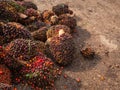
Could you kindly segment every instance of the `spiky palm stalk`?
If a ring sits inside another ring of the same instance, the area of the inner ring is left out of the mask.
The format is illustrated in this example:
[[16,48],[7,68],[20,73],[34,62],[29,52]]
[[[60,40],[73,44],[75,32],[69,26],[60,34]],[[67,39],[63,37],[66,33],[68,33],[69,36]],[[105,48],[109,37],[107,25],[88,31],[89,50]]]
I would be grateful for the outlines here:
[[74,59],[75,50],[75,46],[72,36],[70,34],[66,33],[60,31],[60,34],[56,36],[52,37],[49,44],[50,44],[50,48],[49,46],[51,53],[52,53],[54,57],[56,62],[60,65],[67,65],[71,63]]
[[47,39],[46,33],[48,30],[48,28],[47,27],[43,27],[38,30],[31,33],[32,36],[35,40],[39,40],[45,42]]
[[48,25],[43,22],[39,21],[36,21],[26,27],[32,32],[37,30],[43,27],[47,26]]
[[59,4],[57,5],[52,7],[52,11],[58,16],[64,14],[73,14],[73,11],[70,10],[68,6],[69,5],[63,4]]
[[30,40],[21,39],[17,39],[8,44],[5,48],[6,52],[6,56],[4,58],[5,64],[9,67],[15,69],[23,65],[24,64],[25,64],[39,52],[41,52],[45,53],[46,48],[44,43],[42,42]]
[[47,34],[47,38],[50,38],[58,34],[60,30],[62,30],[67,33],[70,33],[71,31],[72,30],[68,27],[64,25],[55,25],[53,26],[52,26],[48,29]]
[[[9,86],[10,84],[11,86],[11,73],[9,69],[4,65],[0,64],[0,82],[2,86],[5,87],[3,86],[4,84],[5,84]],[[1,88],[2,88],[2,87],[1,86]],[[2,85],[2,84],[3,84],[3,85]]]
[[30,32],[22,25],[18,23],[14,22],[10,22],[5,25],[4,26],[3,30],[4,42],[7,43],[11,42],[12,40],[20,38],[27,39],[31,39],[32,38]]
[[60,72],[61,72],[59,68],[57,68],[51,60],[51,59],[48,58],[41,53],[40,53],[31,60],[33,61],[35,61],[31,63],[30,62],[28,66],[24,67],[23,68],[21,71],[22,74],[24,79],[28,82],[28,84],[35,86],[33,87],[38,87],[44,89],[46,89],[54,85],[54,82],[55,80],[58,76]]
[[[75,29],[76,25],[77,27],[77,22],[75,18],[71,16],[64,14],[65,15],[60,15],[58,21],[59,24],[68,26],[69,27],[72,29]],[[73,31],[72,30],[72,32],[73,32]]]
[[18,21],[19,17],[18,13],[17,13],[16,9],[7,2],[3,1],[1,1],[0,4],[0,19],[8,21]]

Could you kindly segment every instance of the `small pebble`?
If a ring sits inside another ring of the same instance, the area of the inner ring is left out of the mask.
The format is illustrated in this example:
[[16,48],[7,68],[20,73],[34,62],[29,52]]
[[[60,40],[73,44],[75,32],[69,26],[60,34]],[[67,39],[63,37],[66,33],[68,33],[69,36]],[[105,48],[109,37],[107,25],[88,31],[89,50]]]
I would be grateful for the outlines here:
[[64,76],[64,78],[67,78],[68,77],[65,73]]
[[115,65],[116,68],[119,68],[119,65]]
[[64,89],[67,89],[67,87],[68,86],[64,85]]
[[76,80],[79,84],[80,80],[81,82],[80,78],[76,78]]
[[100,77],[101,81],[104,81],[106,79],[104,78],[106,77],[102,76]]

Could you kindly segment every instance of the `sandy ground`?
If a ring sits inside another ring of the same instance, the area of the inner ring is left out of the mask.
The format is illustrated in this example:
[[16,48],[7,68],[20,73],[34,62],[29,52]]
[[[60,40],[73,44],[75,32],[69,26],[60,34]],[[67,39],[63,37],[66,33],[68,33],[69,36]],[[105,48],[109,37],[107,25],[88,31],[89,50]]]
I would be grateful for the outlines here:
[[[78,22],[78,26],[74,35],[75,40],[78,47],[78,55],[77,59],[73,61],[72,65],[69,66],[64,68],[64,73],[59,80],[56,81],[56,90],[120,90],[120,0],[30,0],[28,1],[32,1],[37,4],[40,11],[42,11],[46,9],[50,10],[52,6],[57,4],[60,3],[64,3],[68,4],[73,11]],[[85,46],[89,46],[93,48],[97,54],[93,60],[88,60],[84,59],[80,53],[80,49],[83,47],[87,47]],[[80,79],[80,83],[77,82],[76,79]],[[68,77],[66,79],[64,75]]]

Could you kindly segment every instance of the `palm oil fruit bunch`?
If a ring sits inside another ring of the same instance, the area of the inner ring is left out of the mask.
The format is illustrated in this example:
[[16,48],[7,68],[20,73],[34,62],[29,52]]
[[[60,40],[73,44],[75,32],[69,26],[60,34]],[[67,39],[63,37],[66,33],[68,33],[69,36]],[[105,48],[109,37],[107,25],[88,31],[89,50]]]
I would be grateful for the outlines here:
[[[9,69],[4,65],[0,64],[0,81],[1,87],[4,87],[4,84],[9,85],[7,86],[11,85],[11,73]],[[3,84],[3,85],[2,86],[2,84]],[[3,90],[4,90],[4,89],[3,88]]]
[[13,69],[17,68],[27,62],[30,62],[28,61],[32,58],[39,52],[45,53],[46,52],[46,48],[44,43],[43,42],[30,40],[24,39],[17,39],[13,41],[8,44],[5,48],[6,52],[6,56],[4,57],[4,61],[7,66],[11,68],[15,68]]
[[57,5],[52,7],[52,11],[58,16],[62,15],[63,14],[73,14],[73,11],[69,9],[68,5],[61,3],[63,4],[59,4]]
[[41,15],[42,17],[43,22],[48,23],[46,24],[52,25],[57,24],[58,18],[53,11],[45,10],[44,10]]
[[39,11],[32,8],[28,8],[30,9],[26,9],[24,13],[25,14],[29,17],[34,17],[36,19],[40,19],[41,17],[40,16],[40,12]]
[[18,4],[17,2],[13,1],[9,1],[8,4],[9,4],[16,9],[17,12],[22,13],[26,10],[26,8]]
[[72,29],[71,31],[73,32],[73,31],[77,25],[77,23],[76,19],[72,16],[73,12],[74,11],[70,10],[68,5],[64,4],[59,4],[55,6],[53,6],[52,10],[58,17],[57,25],[58,24],[65,25]]
[[72,29],[72,33],[73,32],[73,28],[74,30],[77,25],[77,22],[75,18],[71,16],[64,14],[62,15],[60,15],[58,21],[59,24],[68,26],[68,27]]
[[42,20],[41,19],[40,11],[36,10],[32,8],[28,8],[30,9],[26,9],[23,13],[19,13],[20,19],[19,18],[19,23],[20,23],[26,26],[38,21]]
[[18,21],[19,17],[19,16],[16,9],[12,6],[6,1],[1,1],[0,4],[0,19],[8,21]]
[[74,59],[75,49],[75,44],[72,37],[69,33],[66,33],[62,30],[60,30],[58,35],[55,36],[51,38],[51,40],[49,42],[50,45],[49,46],[50,50],[53,55],[55,59],[55,63],[56,62],[60,65],[67,65],[71,63]]
[[67,33],[70,33],[71,31],[72,30],[68,27],[64,25],[55,25],[51,26],[48,30],[46,34],[48,39],[49,38],[50,38],[58,34],[60,30],[62,30]]
[[[53,90],[52,87],[54,87],[54,83],[61,73],[62,72],[59,66],[65,66],[70,64],[74,60],[76,49],[74,41],[72,34],[74,30],[77,25],[76,19],[74,18],[73,11],[65,4],[59,4],[55,6],[52,7],[52,10],[43,10],[39,11],[37,7],[34,3],[22,0],[13,0],[11,1],[1,1],[0,4],[0,62],[0,75],[0,83],[9,84],[13,84],[13,85],[21,83],[26,83],[34,87],[34,89],[40,88],[40,90]],[[5,64],[8,68],[4,67]]]
[[4,25],[3,30],[3,35],[5,44],[6,43],[8,43],[15,39],[21,38],[26,39],[31,39],[32,38],[30,32],[22,25],[18,23],[14,22],[8,22],[8,23]]
[[22,68],[20,72],[22,73],[22,75],[27,82],[29,84],[33,86],[33,87],[37,87],[36,86],[40,88],[45,89],[45,90],[54,85],[55,78],[56,80],[59,75],[59,73],[62,71],[58,68],[57,68],[51,60],[52,59],[47,58],[46,56],[39,52],[40,53],[33,58],[32,59],[33,62],[26,66]]

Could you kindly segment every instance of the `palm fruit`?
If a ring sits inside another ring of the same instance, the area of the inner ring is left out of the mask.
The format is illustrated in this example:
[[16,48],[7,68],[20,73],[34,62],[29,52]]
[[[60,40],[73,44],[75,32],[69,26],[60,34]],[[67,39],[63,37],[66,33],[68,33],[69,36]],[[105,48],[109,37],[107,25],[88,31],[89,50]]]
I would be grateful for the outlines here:
[[44,10],[41,15],[42,17],[43,22],[48,23],[46,24],[52,25],[57,24],[58,20],[58,18],[54,13],[54,12],[48,10]]
[[76,49],[75,51],[76,47],[75,49],[75,44],[71,35],[67,33],[66,33],[62,30],[60,30],[59,33],[59,35],[57,35],[51,38],[51,40],[49,42],[49,48],[54,57],[55,61],[56,62],[60,65],[67,65],[71,63],[74,59],[75,53]]
[[29,17],[33,17],[38,20],[39,19],[41,18],[40,13],[39,11],[32,8],[28,8],[30,9],[26,9],[24,13],[25,14]]
[[66,14],[59,16],[59,18],[58,23],[62,25],[65,25],[71,28],[71,29],[75,29],[76,25],[77,27],[77,22],[75,18],[68,15],[64,15]]
[[33,23],[41,20],[41,16],[39,11],[32,8],[28,9],[26,9],[24,13],[19,13],[20,18],[18,22],[24,25],[31,25]]
[[21,21],[21,23],[25,24],[23,25],[28,25],[36,21],[37,21],[41,20],[41,16],[39,11],[32,8],[28,9],[26,9],[24,13],[27,17],[24,19],[24,17]]
[[9,1],[8,3],[15,8],[17,12],[19,12],[23,13],[26,9],[26,8],[18,4],[17,2],[13,1]]
[[72,30],[68,27],[64,25],[53,25],[55,26],[51,26],[47,32],[47,38],[50,38],[58,34],[61,29],[65,32],[68,33],[72,32],[70,31]]
[[43,27],[38,30],[31,33],[32,36],[35,40],[39,40],[45,42],[47,39],[46,33],[48,30],[48,28],[47,27]]
[[95,55],[95,52],[90,48],[86,48],[82,50],[81,51],[81,55],[82,53],[83,57],[92,59]]
[[32,38],[30,32],[22,25],[18,23],[14,22],[10,22],[6,24],[3,29],[3,33],[4,39],[5,41],[3,42],[7,43],[11,42],[13,40],[18,38],[31,39]]
[[47,58],[46,56],[41,53],[39,53],[39,54],[35,56],[32,60],[34,62],[30,63],[29,64],[29,65],[22,68],[20,72],[22,73],[24,80],[26,80],[28,84],[32,85],[34,87],[38,87],[42,89],[46,89],[44,90],[48,89],[48,88],[53,86],[54,84],[55,79],[58,77],[61,71],[59,68],[57,68],[51,60],[52,59]]
[[[4,65],[1,64],[0,67],[0,86],[2,86],[1,88],[6,86],[4,86],[4,85],[8,86],[11,84],[11,73],[9,69]],[[3,85],[2,85],[2,84],[3,84]]]
[[32,24],[28,25],[27,26],[28,29],[32,32],[37,30],[43,27],[48,26],[48,25],[43,22],[39,21],[35,21],[37,22],[33,22]]
[[59,4],[57,5],[52,7],[52,11],[58,16],[64,14],[73,14],[73,11],[70,10],[68,6],[69,5],[63,4]]
[[28,40],[24,39],[17,39],[11,42],[5,47],[6,55],[4,58],[4,61],[7,66],[14,69],[19,67],[23,65],[25,63],[30,62],[28,61],[32,58],[39,52],[45,53],[46,52],[46,48],[44,43],[39,41]]
[[12,21],[18,21],[19,17],[18,13],[17,13],[16,9],[7,2],[2,1],[4,2],[2,2],[1,0],[0,5],[0,18],[1,20]]
[[19,13],[19,17],[20,17],[18,21],[19,23],[26,26],[30,24],[31,24],[36,21],[36,18],[34,16],[30,17],[29,18],[26,14],[22,13]]
[[28,9],[32,8],[36,10],[39,9],[37,7],[34,3],[27,1],[16,1],[18,4]]
[[40,20],[41,20],[41,16],[39,11],[32,8],[28,9],[27,9],[23,12],[25,13],[19,13],[20,18],[18,22],[24,25],[29,25]]

